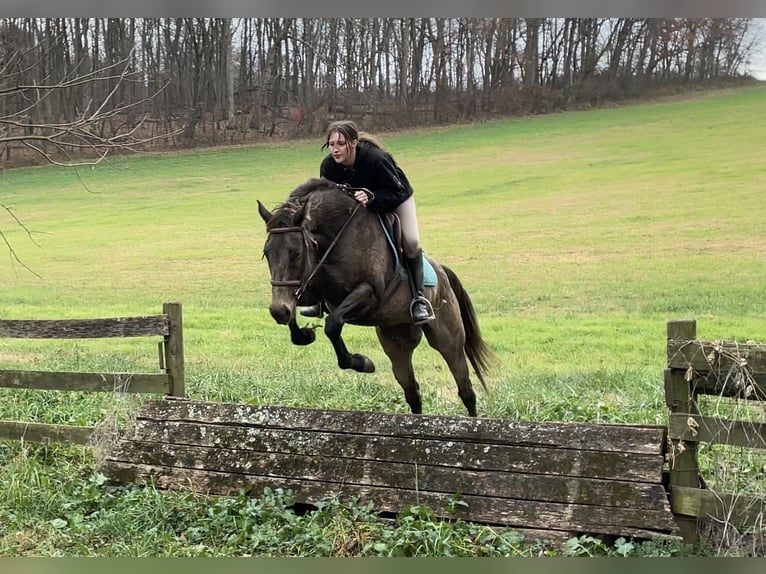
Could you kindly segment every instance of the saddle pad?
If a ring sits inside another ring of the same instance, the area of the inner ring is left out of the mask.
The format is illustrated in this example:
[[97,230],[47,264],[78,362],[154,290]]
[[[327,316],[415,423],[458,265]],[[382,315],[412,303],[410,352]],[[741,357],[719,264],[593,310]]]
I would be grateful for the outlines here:
[[424,271],[424,285],[426,286],[435,287],[437,284],[437,276],[435,271],[433,267],[429,261],[424,257],[423,261]]
[[[384,219],[379,213],[378,218],[386,238],[396,260],[396,267],[403,281],[407,281],[407,271],[401,260],[398,250]],[[432,265],[424,256],[423,259],[423,264],[424,286],[435,287],[438,283],[436,273]]]
[[[438,282],[436,273],[430,262],[424,257],[423,260],[423,266],[424,286],[433,287],[437,286]],[[402,281],[407,281],[408,272],[405,266],[397,256],[397,270],[400,275]]]

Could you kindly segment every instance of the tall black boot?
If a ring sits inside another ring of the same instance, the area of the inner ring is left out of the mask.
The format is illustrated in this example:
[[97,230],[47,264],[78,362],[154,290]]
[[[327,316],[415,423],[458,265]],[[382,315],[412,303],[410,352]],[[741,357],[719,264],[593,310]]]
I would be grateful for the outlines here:
[[323,305],[321,302],[311,306],[307,307],[300,311],[301,316],[310,317],[322,318],[324,313]]
[[427,298],[423,295],[424,291],[423,260],[423,254],[421,250],[414,258],[405,257],[410,277],[410,284],[412,291],[413,298],[410,305],[410,311],[413,322],[417,325],[433,320],[435,316],[431,305]]

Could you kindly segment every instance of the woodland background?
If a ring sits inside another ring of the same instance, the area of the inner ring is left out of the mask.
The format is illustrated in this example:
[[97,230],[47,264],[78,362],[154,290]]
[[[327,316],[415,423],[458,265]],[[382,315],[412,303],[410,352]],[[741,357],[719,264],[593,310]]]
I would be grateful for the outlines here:
[[475,121],[505,116],[562,111],[654,96],[677,90],[753,80],[743,72],[759,39],[753,32],[753,18],[704,19],[694,18],[383,18],[277,18],[255,19],[197,18],[1,18],[0,23],[0,167],[13,167],[43,161],[79,161],[82,157],[101,158],[113,150],[150,149],[159,150],[208,145],[253,143],[274,138],[314,137],[322,133],[330,121],[341,118],[355,119],[366,132]]

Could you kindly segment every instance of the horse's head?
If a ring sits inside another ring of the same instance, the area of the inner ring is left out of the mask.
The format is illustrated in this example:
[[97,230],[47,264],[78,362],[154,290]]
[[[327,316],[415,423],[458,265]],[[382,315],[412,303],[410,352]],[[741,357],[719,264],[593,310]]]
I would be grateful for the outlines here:
[[266,224],[267,236],[264,246],[263,254],[267,261],[270,270],[272,289],[272,300],[269,311],[278,324],[287,324],[293,319],[296,306],[299,302],[300,290],[304,287],[303,282],[310,264],[310,250],[308,245],[311,240],[309,233],[302,225],[306,208],[305,204],[287,202],[271,212],[258,200],[259,214]]
[[271,314],[279,324],[288,324],[293,320],[296,306],[316,303],[307,291],[317,261],[320,243],[325,243],[338,234],[338,227],[349,218],[350,212],[359,204],[346,193],[341,193],[336,185],[328,180],[319,178],[309,180],[295,189],[284,203],[270,211],[258,200],[259,214],[266,224],[267,236],[264,248],[264,255],[267,260],[271,276],[272,292]]

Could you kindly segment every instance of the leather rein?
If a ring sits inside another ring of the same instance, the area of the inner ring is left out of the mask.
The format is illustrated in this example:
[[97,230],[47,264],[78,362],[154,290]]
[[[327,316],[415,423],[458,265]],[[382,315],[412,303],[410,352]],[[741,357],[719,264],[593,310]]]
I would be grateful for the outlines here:
[[[294,293],[298,300],[336,245],[343,233],[354,216],[362,205],[358,201],[356,205],[349,216],[343,224],[321,258],[308,275],[302,279],[298,280],[271,280],[272,286],[281,287],[298,287]],[[301,226],[292,226],[288,227],[281,227],[268,230],[268,234],[302,233],[306,247],[305,256],[306,261],[309,261],[309,251],[312,244],[316,247],[317,243],[311,234],[307,229]],[[338,184],[338,189],[344,192],[353,198],[356,191],[363,191],[369,196],[370,200],[374,199],[374,195],[368,188],[357,188],[342,184]]]

